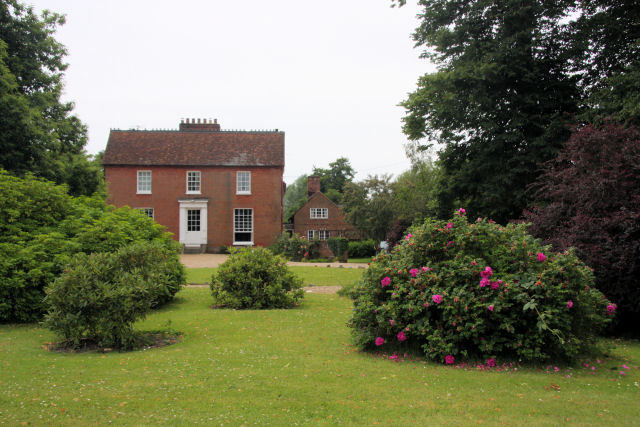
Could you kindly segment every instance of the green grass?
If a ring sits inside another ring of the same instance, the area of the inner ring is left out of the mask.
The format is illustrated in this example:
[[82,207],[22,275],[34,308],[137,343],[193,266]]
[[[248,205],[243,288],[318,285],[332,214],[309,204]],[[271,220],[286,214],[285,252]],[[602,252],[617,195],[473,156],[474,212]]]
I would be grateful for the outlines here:
[[[312,284],[315,286],[343,286],[348,285],[356,281],[362,276],[364,269],[356,268],[337,268],[305,266],[303,267],[294,266],[289,268],[303,280],[305,286]],[[210,282],[212,274],[216,268],[189,268],[187,271],[187,283],[205,284]]]
[[366,257],[368,258],[350,258],[348,259],[348,263],[359,263],[366,264],[370,263],[372,259],[371,257]]
[[[350,344],[349,332],[345,325],[351,313],[351,301],[334,295],[307,294],[302,307],[289,310],[251,311],[212,310],[208,289],[188,288],[180,291],[175,302],[151,315],[138,326],[144,330],[159,329],[170,320],[173,328],[184,332],[183,342],[169,347],[124,353],[92,354],[60,354],[41,350],[42,343],[54,339],[50,332],[36,325],[0,325],[0,424],[71,425],[190,425],[194,424],[265,425],[373,425],[475,425],[481,422],[490,425],[638,425],[640,421],[640,370],[640,344],[636,341],[618,341],[613,351],[616,359],[602,361],[594,372],[580,367],[555,373],[531,368],[499,372],[441,366],[417,360],[391,361],[386,356],[361,353]],[[618,373],[623,362],[631,368],[623,378]]]

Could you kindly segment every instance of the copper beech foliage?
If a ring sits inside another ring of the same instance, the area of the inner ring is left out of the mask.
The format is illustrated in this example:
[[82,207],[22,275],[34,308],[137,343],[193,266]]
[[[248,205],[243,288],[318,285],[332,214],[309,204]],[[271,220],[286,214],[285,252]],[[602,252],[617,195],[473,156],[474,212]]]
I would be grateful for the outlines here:
[[539,204],[525,214],[526,220],[532,223],[529,231],[560,250],[575,246],[577,255],[589,266],[594,269],[597,287],[619,306],[618,320],[615,326],[618,332],[637,332],[637,326],[640,321],[640,128],[610,123],[599,127],[591,125],[582,128],[575,132],[557,158],[548,164],[536,185]]

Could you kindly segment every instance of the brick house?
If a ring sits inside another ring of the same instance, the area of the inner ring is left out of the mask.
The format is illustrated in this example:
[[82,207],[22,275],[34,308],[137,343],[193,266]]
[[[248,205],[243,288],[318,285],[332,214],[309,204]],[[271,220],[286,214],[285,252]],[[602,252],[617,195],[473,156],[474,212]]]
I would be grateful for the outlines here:
[[103,159],[108,195],[107,202],[118,207],[126,205],[142,210],[173,233],[176,240],[185,245],[185,250],[216,252],[224,246],[270,246],[282,231],[284,150],[284,131],[222,131],[217,121],[193,119],[180,122],[179,130],[111,130]]
[[[293,216],[293,231],[309,240],[318,239],[321,241],[326,241],[329,237],[342,237],[353,238],[357,237],[354,227],[347,223],[344,215],[340,207],[320,191],[320,178],[316,176],[308,176],[308,200]],[[325,242],[320,247],[320,256],[334,256]]]

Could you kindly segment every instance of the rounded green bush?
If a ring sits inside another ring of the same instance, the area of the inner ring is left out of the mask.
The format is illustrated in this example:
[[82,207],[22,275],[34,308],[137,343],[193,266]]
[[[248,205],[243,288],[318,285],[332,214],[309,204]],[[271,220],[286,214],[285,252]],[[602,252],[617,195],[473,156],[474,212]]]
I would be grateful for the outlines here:
[[287,308],[296,305],[304,296],[302,280],[289,270],[283,257],[272,254],[269,250],[262,248],[246,248],[244,249],[233,249],[229,259],[214,272],[210,285],[215,305],[237,309],[252,309]]
[[461,208],[451,221],[426,220],[422,225],[411,228],[403,240],[388,254],[382,253],[375,258],[354,291],[354,310],[350,324],[356,343],[363,348],[377,348],[389,351],[408,349],[421,350],[429,360],[450,363],[459,360],[486,360],[492,365],[496,358],[537,362],[552,360],[570,362],[593,346],[597,334],[610,319],[616,307],[593,287],[594,279],[592,271],[581,262],[571,250],[557,255],[527,233],[525,224],[503,226],[479,218],[475,223],[469,223]]
[[82,253],[75,255],[66,266],[63,272],[46,291],[45,303],[48,307],[48,312],[45,316],[44,325],[61,337],[68,346],[79,347],[86,342],[103,347],[128,348],[134,347],[138,337],[133,328],[133,323],[144,316],[152,307],[170,300],[180,288],[185,278],[184,269],[180,263],[177,250],[166,249],[160,242],[139,242],[122,248],[115,252],[96,253],[89,255]]

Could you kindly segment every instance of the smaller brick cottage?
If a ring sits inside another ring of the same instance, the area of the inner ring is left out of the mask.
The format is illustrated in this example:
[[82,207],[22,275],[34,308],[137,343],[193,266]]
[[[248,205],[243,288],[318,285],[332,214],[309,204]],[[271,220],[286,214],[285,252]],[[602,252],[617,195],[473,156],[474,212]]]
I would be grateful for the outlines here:
[[184,245],[186,250],[214,252],[225,246],[270,246],[282,231],[284,150],[284,131],[222,131],[217,121],[193,119],[180,122],[179,130],[111,130],[103,159],[108,195],[107,202],[118,207],[126,205],[142,210],[174,234],[174,238]]
[[[314,176],[308,176],[308,201],[293,215],[293,232],[310,240],[317,239],[321,241],[325,241],[330,237],[345,237],[351,239],[357,237],[354,227],[347,223],[344,215],[340,207],[320,191],[320,177]],[[325,243],[320,245],[320,252],[321,256],[334,256],[328,247]]]

